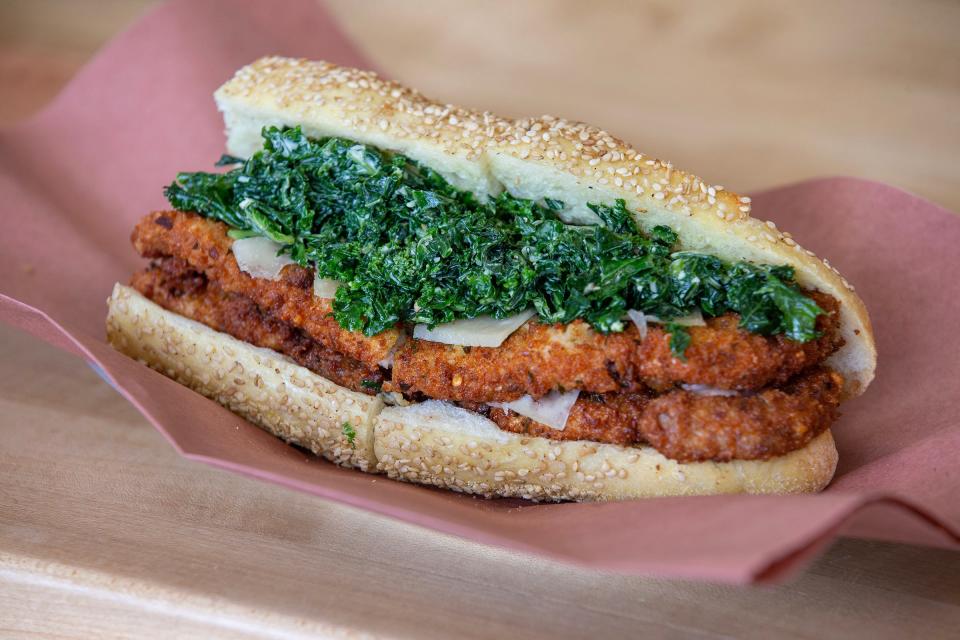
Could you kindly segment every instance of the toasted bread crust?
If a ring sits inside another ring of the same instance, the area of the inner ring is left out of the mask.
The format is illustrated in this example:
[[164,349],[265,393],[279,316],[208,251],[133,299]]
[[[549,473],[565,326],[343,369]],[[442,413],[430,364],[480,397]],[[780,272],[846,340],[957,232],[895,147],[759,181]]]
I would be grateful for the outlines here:
[[331,315],[332,307],[331,300],[317,297],[313,294],[313,276],[311,271],[295,265],[286,265],[279,280],[274,281],[253,277],[241,270],[231,250],[233,240],[227,236],[227,224],[191,213],[175,211],[158,211],[147,215],[136,224],[131,237],[135,248],[142,256],[157,259],[172,256],[185,261],[194,269],[205,274],[226,292],[241,294],[254,300],[261,308],[270,310],[283,320],[303,330],[322,344],[373,367],[390,353],[400,335],[398,329],[392,328],[371,337],[342,328]]
[[397,351],[389,388],[406,393],[420,392],[430,398],[471,402],[510,401],[527,394],[538,398],[556,389],[577,389],[593,393],[634,392],[650,388],[666,391],[681,383],[706,385],[726,389],[754,390],[783,383],[824,360],[839,347],[837,301],[818,292],[811,295],[828,314],[819,316],[817,324],[821,337],[802,344],[782,336],[764,336],[739,328],[740,317],[733,313],[706,320],[706,326],[689,327],[690,343],[682,361],[671,352],[669,331],[659,325],[651,325],[643,338],[632,323],[621,332],[604,335],[593,330],[585,321],[579,319],[565,325],[550,325],[531,320],[514,332],[498,347],[464,347],[414,339],[406,341]]

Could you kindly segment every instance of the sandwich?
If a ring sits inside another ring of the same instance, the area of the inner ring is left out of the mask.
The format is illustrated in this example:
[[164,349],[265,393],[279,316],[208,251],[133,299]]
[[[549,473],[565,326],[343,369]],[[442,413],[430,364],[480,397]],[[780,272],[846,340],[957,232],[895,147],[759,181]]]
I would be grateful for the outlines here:
[[549,116],[517,120],[440,103],[373,73],[325,63],[268,56],[242,68],[213,95],[226,123],[227,151],[214,171],[181,173],[164,189],[171,208],[146,215],[133,229],[132,245],[148,263],[125,285],[118,283],[108,301],[107,336],[115,348],[232,410],[278,437],[345,467],[473,494],[556,502],[735,493],[818,492],[831,481],[839,457],[830,431],[842,402],[863,393],[874,375],[876,356],[870,318],[855,290],[837,271],[769,222],[751,218],[751,199],[705,182],[592,126]]

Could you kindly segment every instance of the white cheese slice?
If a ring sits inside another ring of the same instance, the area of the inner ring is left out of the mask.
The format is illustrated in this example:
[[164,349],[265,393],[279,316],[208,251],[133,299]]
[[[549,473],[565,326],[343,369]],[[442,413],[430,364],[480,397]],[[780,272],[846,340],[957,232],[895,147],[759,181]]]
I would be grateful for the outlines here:
[[484,316],[471,319],[463,319],[440,325],[430,330],[425,324],[419,324],[414,327],[413,338],[446,344],[476,347],[498,347],[515,331],[534,315],[534,310],[528,310],[508,318],[500,319]]
[[241,270],[254,277],[275,280],[279,279],[283,267],[295,263],[286,255],[277,255],[282,245],[264,237],[252,237],[235,240],[232,246],[232,251]]
[[629,318],[633,321],[637,328],[641,339],[642,340],[646,338],[648,325],[647,322],[648,317],[641,311],[631,309],[627,311]]
[[515,401],[503,403],[492,402],[488,405],[503,409],[510,410],[527,417],[556,430],[563,430],[569,417],[571,411],[579,395],[580,390],[562,393],[554,391],[539,399],[534,399],[530,396],[526,395]]
[[681,387],[685,390],[697,395],[706,396],[717,396],[732,397],[740,395],[738,391],[717,388],[706,385],[698,384],[681,384]]
[[315,276],[313,289],[314,293],[314,296],[321,298],[334,298],[337,290],[342,283],[337,280]]

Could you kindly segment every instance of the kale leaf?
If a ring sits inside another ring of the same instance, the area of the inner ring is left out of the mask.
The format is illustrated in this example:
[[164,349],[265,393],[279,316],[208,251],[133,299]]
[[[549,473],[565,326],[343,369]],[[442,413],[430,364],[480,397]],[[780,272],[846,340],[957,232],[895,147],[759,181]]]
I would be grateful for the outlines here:
[[[558,216],[567,206],[555,198],[537,202],[503,193],[487,202],[480,202],[470,193],[456,188],[436,172],[405,156],[341,138],[310,139],[298,128],[264,128],[264,148],[246,160],[224,155],[218,165],[239,165],[225,173],[181,173],[164,192],[173,207],[226,222],[234,238],[260,234],[277,241],[298,264],[316,269],[318,276],[343,281],[336,294],[332,313],[341,326],[373,336],[399,322],[439,324],[486,314],[501,319],[533,307],[543,322],[566,323],[581,317],[602,333],[623,331],[627,309],[640,309],[668,320],[700,310],[709,317],[732,311],[741,314],[741,327],[763,335],[782,334],[800,342],[817,338],[816,317],[824,312],[796,286],[791,267],[725,262],[711,255],[675,250],[678,237],[669,227],[659,226],[644,235],[623,200],[588,205],[600,221],[594,225],[568,225]],[[687,329],[669,324],[672,352],[681,355],[691,340]]]
[[667,323],[664,328],[670,336],[670,346],[672,354],[681,360],[686,360],[685,355],[686,350],[690,343],[691,337],[686,327],[675,323]]
[[344,422],[342,425],[342,433],[347,439],[351,447],[355,447],[355,440],[357,433],[354,427],[348,422]]

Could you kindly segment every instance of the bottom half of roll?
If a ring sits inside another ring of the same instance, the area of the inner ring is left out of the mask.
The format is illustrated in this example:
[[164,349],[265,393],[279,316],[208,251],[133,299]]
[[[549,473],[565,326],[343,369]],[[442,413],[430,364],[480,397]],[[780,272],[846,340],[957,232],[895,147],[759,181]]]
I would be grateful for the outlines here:
[[618,500],[645,497],[742,493],[778,494],[820,491],[830,482],[837,464],[837,452],[829,428],[799,449],[768,459],[681,463],[647,446],[627,446],[580,440],[560,441],[502,430],[487,417],[442,401],[430,400],[405,406],[387,406],[381,397],[344,388],[274,351],[249,344],[160,307],[131,288],[118,284],[108,301],[107,336],[112,347],[213,400],[287,442],[302,446],[334,463],[393,478],[486,496],[516,497],[544,501],[579,500]]

